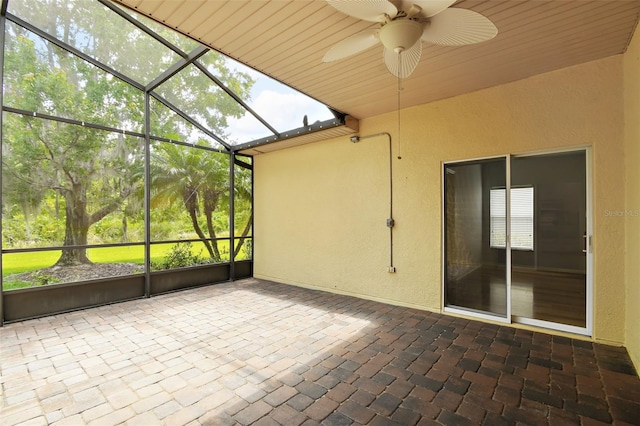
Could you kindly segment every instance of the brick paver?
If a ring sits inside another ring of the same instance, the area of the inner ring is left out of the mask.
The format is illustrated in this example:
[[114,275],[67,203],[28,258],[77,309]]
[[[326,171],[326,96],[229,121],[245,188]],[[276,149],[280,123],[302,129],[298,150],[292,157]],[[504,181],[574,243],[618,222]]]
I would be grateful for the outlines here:
[[6,325],[1,329],[0,376],[1,391],[0,422],[3,426],[30,424],[232,425],[237,424],[276,425],[424,424],[489,425],[542,424],[640,424],[640,381],[625,349],[542,333],[499,326],[264,281],[249,279]]

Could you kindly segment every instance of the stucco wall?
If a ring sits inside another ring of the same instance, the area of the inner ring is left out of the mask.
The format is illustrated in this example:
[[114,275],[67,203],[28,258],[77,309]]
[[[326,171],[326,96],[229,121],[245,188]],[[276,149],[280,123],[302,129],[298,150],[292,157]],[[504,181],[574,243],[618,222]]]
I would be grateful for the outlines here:
[[441,162],[565,147],[592,147],[594,169],[595,283],[594,337],[604,341],[622,343],[625,337],[625,250],[625,220],[612,220],[604,215],[606,209],[624,208],[625,192],[622,56],[616,56],[430,104],[401,110],[402,134],[397,136],[397,114],[393,113],[360,121],[360,136],[388,132],[393,135],[394,201],[394,262],[398,272],[388,274],[389,234],[385,224],[389,209],[388,146],[385,137],[372,138],[353,145],[346,137],[255,156],[255,277],[343,293],[436,311],[441,310],[441,220]]
[[624,57],[625,131],[626,199],[625,215],[626,227],[626,332],[626,345],[638,371],[640,371],[640,228],[640,29],[637,29],[633,39]]

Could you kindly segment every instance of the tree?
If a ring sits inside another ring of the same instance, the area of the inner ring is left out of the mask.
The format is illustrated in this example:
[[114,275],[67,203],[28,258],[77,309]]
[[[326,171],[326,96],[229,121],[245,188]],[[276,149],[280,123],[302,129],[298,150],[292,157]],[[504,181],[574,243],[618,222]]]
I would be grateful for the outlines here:
[[[215,228],[228,229],[229,224],[226,215],[224,215],[225,222],[218,227],[214,218],[214,213],[224,207],[228,207],[229,189],[229,155],[196,148],[185,147],[167,143],[153,145],[151,174],[152,178],[152,206],[169,205],[174,202],[181,202],[190,219],[192,227],[205,246],[210,258],[217,262],[223,260],[217,243],[218,233]],[[234,251],[235,257],[239,254],[250,230],[252,222],[251,173],[236,166],[235,179],[236,219],[243,223],[235,223],[243,229]],[[205,216],[202,224],[201,212]]]
[[[133,188],[142,184],[135,171],[142,167],[141,157],[142,153],[135,140],[98,131],[54,122],[24,117],[12,117],[7,127],[17,126],[20,130],[9,131],[7,161],[5,168],[11,171],[6,175],[10,187],[13,182],[29,184],[38,195],[49,189],[62,197],[65,214],[65,231],[63,245],[74,248],[64,249],[57,264],[66,265],[89,262],[85,248],[79,247],[87,244],[88,231],[90,227],[122,206]],[[29,163],[21,162],[24,169],[20,174],[19,168],[12,168],[11,164],[29,157]]]
[[[216,234],[213,217],[221,199],[229,187],[228,176],[229,164],[227,155],[196,148],[188,148],[169,143],[155,144],[153,148],[151,173],[152,179],[152,203],[156,205],[181,201],[189,217],[194,230],[205,246],[210,257],[215,261],[221,261],[221,256],[216,239]],[[205,227],[208,237],[204,232],[198,217],[201,210],[204,214],[206,223]]]
[[[121,207],[133,188],[142,183],[135,171],[142,166],[140,141],[123,135],[44,119],[7,114],[3,159],[7,193],[15,200],[19,200],[24,207],[25,218],[29,216],[27,209],[36,206],[49,191],[53,191],[64,200],[65,218],[65,233],[63,245],[74,247],[63,250],[57,264],[64,265],[90,262],[83,246],[87,244],[88,231],[91,226]],[[22,109],[43,112],[64,117],[79,117],[90,122],[111,122],[125,117],[141,120],[139,95],[122,83],[113,83],[109,75],[57,48],[47,44],[46,54],[38,53],[35,40],[17,32],[6,52],[6,103]],[[24,186],[30,188],[30,192],[21,192]]]
[[[164,143],[152,145],[152,159],[151,166],[152,204],[166,206],[170,203],[180,202],[188,216],[195,233],[203,243],[210,258],[217,262],[223,259],[217,242],[218,230],[228,230],[228,220],[217,228],[214,216],[229,201],[229,155],[191,147],[186,147]],[[216,86],[196,67],[188,67],[158,88],[158,92],[221,137],[228,137],[226,130],[230,116],[239,118],[246,112],[238,103]],[[222,56],[216,52],[209,52],[201,60],[203,65],[242,98],[247,98],[254,81],[245,73],[231,71]],[[153,102],[151,124],[154,134],[168,138],[186,140],[193,139],[194,129],[180,118],[166,111],[164,107]],[[248,193],[236,190],[236,195],[244,196]],[[199,218],[202,211],[204,222]],[[207,144],[200,139],[199,144]]]
[[[28,117],[7,113],[4,120],[3,161],[3,204],[10,203],[20,206],[29,234],[29,220],[46,197],[55,197],[57,206],[64,210],[64,250],[57,264],[64,265],[90,262],[84,247],[88,242],[91,226],[117,211],[123,212],[123,229],[143,186],[143,141],[130,136],[34,117]],[[5,50],[5,105],[60,117],[73,118],[83,122],[142,131],[144,120],[142,92],[18,26],[8,23]],[[91,56],[109,61],[109,65],[132,77],[150,74],[148,80],[170,67],[180,57],[167,50],[161,51],[153,38],[140,36],[140,31],[109,12],[107,19],[95,19],[96,13],[74,13],[74,8],[89,7],[85,2],[49,4],[41,1],[14,13],[29,15],[27,20],[41,25],[42,29]],[[157,89],[178,97],[185,112],[199,120],[212,131],[225,138],[228,116],[240,117],[245,111],[198,70],[191,65]],[[205,227],[211,238],[216,238],[212,217],[220,201],[221,182],[218,171],[202,175],[196,167],[222,167],[225,174],[229,165],[214,164],[192,149],[183,160],[184,170],[195,174],[187,180],[198,186],[187,186],[178,193],[199,238],[206,238],[202,228],[194,215],[198,210],[195,192],[207,219]],[[211,51],[201,59],[207,68],[242,97],[246,98],[254,82],[248,75],[230,70],[221,55]],[[182,140],[189,140],[188,130],[168,109],[160,110],[153,116],[155,135],[182,134]],[[184,46],[194,45],[179,34],[164,30],[163,36]],[[215,243],[208,248],[212,257],[220,256]],[[107,10],[95,1],[96,8]]]
[[242,226],[242,231],[238,239],[238,243],[234,250],[234,258],[238,256],[244,244],[251,229],[253,221],[252,196],[252,171],[239,166],[235,166],[235,198],[236,226]]

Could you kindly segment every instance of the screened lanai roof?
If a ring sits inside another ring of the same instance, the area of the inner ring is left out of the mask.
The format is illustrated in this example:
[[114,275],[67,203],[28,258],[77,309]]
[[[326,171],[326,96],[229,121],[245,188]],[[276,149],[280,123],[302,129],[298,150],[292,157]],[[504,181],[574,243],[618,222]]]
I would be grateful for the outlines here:
[[[150,132],[157,137],[180,140],[181,136],[163,131],[162,117],[171,116],[180,123],[182,142],[205,145],[222,150],[237,151],[297,137],[315,139],[314,133],[341,130],[352,134],[354,125],[345,126],[348,117],[301,93],[185,36],[132,11],[118,6],[106,0],[3,0],[7,18],[8,39],[23,37],[33,43],[39,55],[46,55],[53,50],[66,52],[54,56],[70,62],[78,62],[74,69],[83,66],[96,67],[96,72],[105,73],[110,85],[135,87],[139,92],[139,96],[132,95],[131,111],[140,111],[144,108],[143,93],[148,92],[150,96]],[[81,109],[61,107],[45,101],[36,106],[34,114],[51,115],[85,123]],[[127,116],[128,107],[123,107],[121,116],[117,123],[97,123],[128,132],[144,134],[144,123]],[[12,100],[10,93],[5,99],[5,111],[32,112],[19,100]],[[75,90],[89,90],[79,80]]]
[[[183,0],[114,0],[231,56],[306,93],[330,106],[358,119],[364,119],[396,111],[398,107],[397,80],[387,70],[382,60],[382,48],[377,45],[342,60],[326,63],[322,60],[327,51],[342,40],[366,30],[375,28],[377,24],[352,17],[340,12],[325,0],[280,0],[274,1],[252,0],[215,0],[205,1]],[[440,46],[424,42],[421,59],[414,72],[402,82],[401,109],[453,97],[625,52],[640,17],[640,0],[544,0],[526,1],[504,0],[456,0],[452,7],[475,11],[489,18],[498,28],[498,35],[490,41],[466,46]],[[399,0],[389,0],[397,5]]]

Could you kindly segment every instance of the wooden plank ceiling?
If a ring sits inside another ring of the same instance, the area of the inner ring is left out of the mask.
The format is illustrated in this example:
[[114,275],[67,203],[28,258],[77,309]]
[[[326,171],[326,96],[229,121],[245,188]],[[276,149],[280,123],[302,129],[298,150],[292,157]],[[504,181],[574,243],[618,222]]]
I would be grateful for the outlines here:
[[[324,54],[332,45],[350,35],[376,25],[341,14],[321,0],[118,0],[123,4],[181,32],[313,97],[337,110],[361,119],[396,110],[398,106],[397,81],[386,69],[382,61],[382,49],[379,45],[347,59],[328,64],[321,61]],[[530,76],[625,52],[637,24],[640,11],[640,0],[488,0],[461,0],[453,6],[478,11],[494,22],[500,32],[495,39],[481,44],[461,47],[441,47],[425,44],[421,61],[412,75],[403,81],[402,108],[434,101],[525,78]]]

